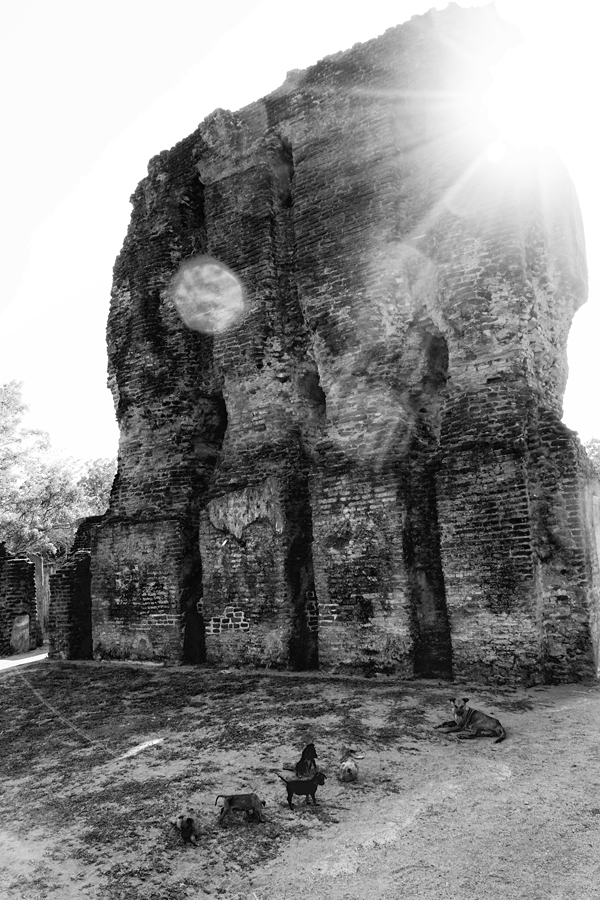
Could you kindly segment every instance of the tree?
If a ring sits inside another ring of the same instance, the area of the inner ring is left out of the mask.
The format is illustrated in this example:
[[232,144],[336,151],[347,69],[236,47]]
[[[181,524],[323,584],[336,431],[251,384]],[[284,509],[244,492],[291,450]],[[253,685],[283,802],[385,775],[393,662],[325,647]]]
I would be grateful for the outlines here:
[[116,471],[116,460],[108,458],[100,458],[87,461],[84,472],[79,479],[78,484],[84,502],[89,510],[85,515],[96,515],[104,513],[109,506],[110,494]]
[[0,386],[0,504],[2,504],[4,491],[9,490],[16,470],[24,453],[41,450],[49,445],[48,436],[42,432],[23,428],[22,420],[27,408],[21,397],[21,383],[13,381]]
[[600,439],[596,438],[591,438],[583,444],[588,456],[594,467],[599,477],[600,477]]
[[0,525],[1,532],[9,550],[14,553],[36,552],[49,556],[66,553],[72,542],[78,518],[82,517],[80,494],[69,460],[53,459],[46,455],[32,455],[22,463],[19,480],[13,484],[11,508],[4,511]]
[[77,526],[83,517],[104,513],[107,507],[116,465],[114,460],[100,459],[84,462],[59,456],[51,450],[49,438],[44,432],[23,428],[22,420],[27,408],[22,400],[20,383],[12,382],[0,387],[0,540],[5,542],[8,550],[13,553],[37,552],[47,556],[64,554],[71,546]]

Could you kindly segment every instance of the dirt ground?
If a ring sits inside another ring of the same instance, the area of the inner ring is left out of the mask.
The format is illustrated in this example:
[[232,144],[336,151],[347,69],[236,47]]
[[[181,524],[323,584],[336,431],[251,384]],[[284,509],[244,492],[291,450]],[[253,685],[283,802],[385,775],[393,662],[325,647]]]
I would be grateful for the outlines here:
[[[600,686],[591,684],[511,690],[423,681],[400,682],[389,677],[366,678],[92,662],[44,661],[1,670],[0,773],[0,896],[5,900],[58,900],[77,898],[161,900],[214,897],[249,900],[353,900],[527,898],[600,898]],[[501,718],[508,736],[500,745],[487,738],[461,742],[432,728],[451,715],[450,697],[471,697],[471,704]],[[295,811],[288,810],[285,788],[275,773],[289,777],[304,745],[313,740],[328,780],[318,790],[315,808],[297,797]],[[266,803],[264,825],[234,813],[224,826],[218,823],[217,794],[255,790]],[[184,844],[169,820],[191,806],[202,824],[198,847]],[[362,753],[357,784],[342,784],[336,777],[340,751],[346,745]]]

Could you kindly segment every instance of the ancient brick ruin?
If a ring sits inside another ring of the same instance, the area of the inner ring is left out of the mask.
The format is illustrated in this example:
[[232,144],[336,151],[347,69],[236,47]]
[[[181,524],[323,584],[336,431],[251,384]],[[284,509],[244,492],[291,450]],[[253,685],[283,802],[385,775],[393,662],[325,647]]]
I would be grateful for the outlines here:
[[[551,154],[510,152],[498,163],[487,152],[494,136],[479,97],[510,38],[491,7],[465,10],[453,5],[443,12],[433,11],[288,77],[280,89],[235,113],[218,109],[174,149],[156,156],[133,196],[131,224],[115,269],[108,333],[109,374],[120,430],[119,464],[109,511],[96,527],[91,546],[91,616],[93,651],[97,656],[231,664],[524,682],[573,680],[596,673],[598,645],[598,487],[576,436],[561,423],[567,337],[574,312],[586,299],[586,263],[578,203],[568,176]],[[182,261],[207,254],[241,279],[246,307],[241,319],[211,335],[187,329],[175,307],[171,282]]]
[[42,630],[38,614],[38,607],[36,597],[36,564],[26,557],[17,557],[7,551],[4,543],[0,541],[0,657],[30,651],[42,643]]

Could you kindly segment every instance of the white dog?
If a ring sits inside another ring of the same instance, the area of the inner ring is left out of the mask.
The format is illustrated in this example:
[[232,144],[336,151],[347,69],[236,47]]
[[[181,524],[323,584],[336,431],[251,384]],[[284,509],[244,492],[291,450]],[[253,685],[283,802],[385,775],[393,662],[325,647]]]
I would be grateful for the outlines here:
[[364,755],[355,753],[355,751],[345,748],[342,753],[340,763],[338,774],[339,780],[343,782],[352,782],[357,780],[358,776],[358,768],[357,759],[363,759]]

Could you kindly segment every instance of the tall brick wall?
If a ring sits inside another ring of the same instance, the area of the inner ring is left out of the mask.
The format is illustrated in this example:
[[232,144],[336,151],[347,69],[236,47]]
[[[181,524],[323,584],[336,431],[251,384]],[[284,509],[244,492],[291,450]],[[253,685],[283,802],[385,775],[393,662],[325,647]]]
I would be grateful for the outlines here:
[[[120,429],[119,467],[109,510],[98,528],[90,564],[94,652],[107,656],[138,656],[309,668],[320,666],[436,677],[477,677],[497,681],[567,680],[597,671],[598,487],[576,439],[559,421],[566,376],[566,342],[573,314],[586,297],[585,251],[576,197],[565,170],[550,154],[510,153],[498,164],[486,154],[493,135],[480,100],[492,66],[509,44],[508,33],[491,8],[463,10],[453,5],[441,13],[433,11],[288,78],[278,90],[238,112],[216,110],[184,141],[150,161],[147,177],[134,192],[131,225],[116,265],[108,330],[109,373]],[[211,335],[189,330],[179,317],[170,285],[180,263],[207,254],[235,273],[243,286],[246,307],[242,319]]]

